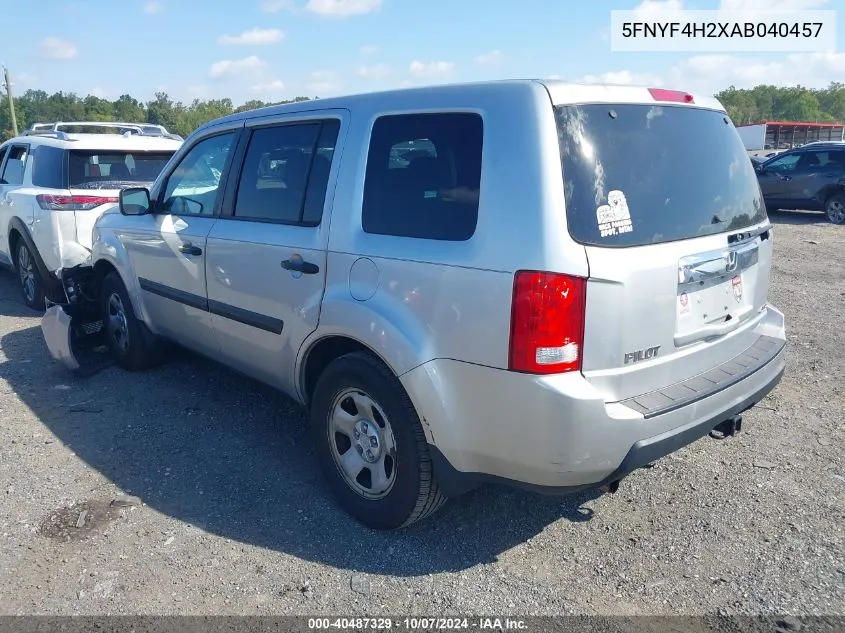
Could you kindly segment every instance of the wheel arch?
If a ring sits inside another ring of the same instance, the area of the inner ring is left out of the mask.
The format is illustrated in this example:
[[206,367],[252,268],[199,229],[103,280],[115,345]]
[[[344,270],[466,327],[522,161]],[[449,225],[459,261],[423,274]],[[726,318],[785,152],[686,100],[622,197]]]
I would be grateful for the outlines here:
[[350,335],[349,334],[325,334],[303,345],[299,367],[298,377],[300,397],[305,405],[309,404],[319,377],[331,362],[345,355],[356,352],[364,352],[369,354],[379,361],[387,368],[396,375],[395,371],[383,356],[376,351],[373,347]]
[[55,299],[60,298],[62,293],[61,285],[55,274],[48,269],[36,245],[28,228],[20,218],[16,216],[11,218],[7,232],[10,259],[13,269],[17,270],[17,250],[19,242],[23,241],[29,250],[39,274],[46,294],[48,298]]
[[94,271],[98,290],[102,282],[109,273],[114,272],[118,276],[125,287],[131,303],[134,314],[149,327],[149,321],[141,298],[139,292],[138,286],[134,282],[134,278],[124,274],[124,270],[130,270],[122,266],[119,262],[107,257],[102,257],[93,262],[91,266]]

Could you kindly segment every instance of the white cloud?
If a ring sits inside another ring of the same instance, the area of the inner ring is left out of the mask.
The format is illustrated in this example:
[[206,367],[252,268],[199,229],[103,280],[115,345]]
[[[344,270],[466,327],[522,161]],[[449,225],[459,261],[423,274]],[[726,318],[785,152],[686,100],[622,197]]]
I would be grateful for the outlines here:
[[217,39],[219,45],[267,45],[276,43],[280,41],[284,38],[284,32],[276,28],[267,29],[253,28],[253,29],[245,31],[239,35],[222,35]]
[[723,10],[796,10],[818,9],[828,4],[830,0],[721,0],[719,8]]
[[320,70],[310,73],[308,82],[304,85],[309,94],[320,96],[328,96],[333,94],[337,94],[341,87],[336,80],[336,72],[325,70]]
[[98,86],[92,89],[89,94],[96,97],[101,99],[105,98],[106,94],[104,90],[100,87]]
[[265,62],[256,56],[253,55],[239,60],[223,60],[213,63],[209,70],[209,76],[213,79],[221,79],[242,73],[251,73],[261,69],[266,66]]
[[654,87],[663,85],[663,81],[661,77],[648,73],[638,73],[627,70],[606,72],[596,75],[594,74],[586,75],[577,80],[578,83],[599,84],[632,85],[645,85]]
[[360,52],[365,55],[371,55],[376,53],[380,50],[378,46],[372,45],[366,45],[360,47]]
[[366,65],[359,66],[356,70],[356,74],[363,78],[376,80],[388,78],[392,74],[392,70],[389,65],[382,63],[368,66]]
[[39,85],[39,77],[27,73],[17,73],[12,76],[12,83],[13,89],[17,88],[19,90]]
[[162,12],[164,8],[162,4],[156,0],[152,0],[146,3],[143,8],[144,13],[150,15],[154,15],[158,14]]
[[275,13],[292,8],[293,5],[292,0],[265,0],[261,5],[262,11],[266,13]]
[[450,73],[454,70],[455,64],[451,62],[443,61],[438,61],[426,62],[418,60],[414,60],[410,65],[409,69],[412,75],[419,77],[436,77],[446,75]]
[[[822,8],[829,4],[831,0],[720,0],[716,8],[720,10],[746,10],[750,11],[773,10],[782,11],[816,9]],[[637,19],[641,20],[654,19],[659,16],[664,17],[667,12],[676,12],[685,9],[685,0],[642,0],[634,9],[638,14]],[[696,8],[707,8],[705,7],[692,7]]]
[[810,88],[825,88],[835,78],[845,76],[845,53],[803,53],[774,58],[757,58],[724,54],[718,55],[701,55],[690,57],[670,69],[668,77],[672,87],[708,94],[713,94],[733,85],[739,88],[750,88],[762,84],[784,86],[801,85]]
[[653,20],[659,17],[665,17],[667,13],[677,12],[684,9],[684,0],[644,0],[633,9],[637,13],[636,19],[640,21]]
[[206,99],[209,95],[209,91],[207,86],[203,85],[189,85],[185,88],[185,92],[189,100],[198,99]]
[[277,79],[270,82],[254,85],[251,87],[251,91],[257,94],[278,94],[283,92],[285,88],[285,84],[281,80]]
[[381,7],[383,0],[308,0],[305,9],[319,15],[338,17],[342,17],[365,14],[373,12],[377,10]]
[[71,59],[77,56],[78,50],[76,46],[73,42],[55,37],[48,37],[42,40],[40,47],[42,56],[48,59],[62,60],[65,59]]
[[503,59],[503,54],[497,49],[477,56],[473,59],[475,63],[481,65],[497,65],[501,63]]
[[776,57],[770,56],[753,57],[745,55],[713,54],[688,57],[661,73],[644,73],[627,70],[613,71],[581,77],[578,81],[584,83],[603,83],[652,86],[658,87],[665,86],[701,94],[712,95],[732,85],[739,89],[750,88],[763,84],[788,87],[799,85],[809,88],[825,88],[835,79],[845,76],[845,52],[833,53],[800,53]]

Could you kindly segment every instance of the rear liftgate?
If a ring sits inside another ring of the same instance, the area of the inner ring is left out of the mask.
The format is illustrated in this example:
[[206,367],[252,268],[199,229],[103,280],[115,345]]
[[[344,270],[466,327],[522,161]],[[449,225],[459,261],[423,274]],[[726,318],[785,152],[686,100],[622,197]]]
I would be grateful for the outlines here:
[[42,318],[41,327],[43,335],[51,356],[71,371],[89,375],[111,364],[109,356],[104,349],[105,341],[103,336],[104,330],[97,299],[97,287],[95,273],[91,267],[82,265],[65,269],[60,272],[65,302],[56,303],[48,300],[46,312]]

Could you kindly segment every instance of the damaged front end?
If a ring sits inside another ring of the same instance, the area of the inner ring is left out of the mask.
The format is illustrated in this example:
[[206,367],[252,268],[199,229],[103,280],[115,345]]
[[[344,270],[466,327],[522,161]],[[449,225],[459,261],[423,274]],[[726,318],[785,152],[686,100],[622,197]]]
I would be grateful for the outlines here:
[[102,316],[99,309],[98,294],[99,287],[95,270],[88,262],[57,271],[63,294],[62,301],[47,300],[47,308],[41,322],[42,332],[51,356],[72,371],[89,369],[96,358],[102,358],[102,354],[97,354],[104,345]]

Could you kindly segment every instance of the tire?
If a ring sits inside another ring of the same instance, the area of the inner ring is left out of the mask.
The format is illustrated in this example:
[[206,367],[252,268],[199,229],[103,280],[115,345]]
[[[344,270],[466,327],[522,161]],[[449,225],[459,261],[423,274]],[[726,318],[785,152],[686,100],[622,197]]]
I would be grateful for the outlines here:
[[103,321],[103,330],[105,341],[114,360],[122,368],[131,371],[137,371],[151,367],[160,360],[160,351],[156,342],[145,326],[135,315],[128,293],[122,280],[116,272],[110,272],[104,277],[101,287],[101,313]]
[[829,221],[834,224],[840,225],[845,224],[845,193],[837,193],[828,198],[825,204],[825,213]]
[[15,249],[15,269],[18,275],[19,284],[24,302],[31,309],[42,312],[46,309],[44,284],[33,254],[24,239],[18,238]]
[[[320,464],[329,486],[344,510],[362,524],[375,529],[390,530],[407,526],[434,513],[446,500],[436,481],[424,433],[417,414],[400,382],[379,360],[367,353],[356,352],[341,357],[332,362],[320,376],[311,400],[311,426]],[[333,413],[339,408],[344,415],[335,418],[346,422],[343,426],[348,432],[338,431],[333,422]],[[351,474],[361,466],[358,483],[353,483]],[[373,453],[363,453],[365,447],[373,446]],[[369,472],[369,493],[366,486],[368,478],[364,470]],[[378,462],[369,463],[377,454]],[[392,482],[385,490],[384,481]]]

